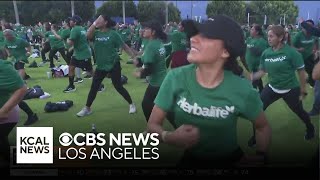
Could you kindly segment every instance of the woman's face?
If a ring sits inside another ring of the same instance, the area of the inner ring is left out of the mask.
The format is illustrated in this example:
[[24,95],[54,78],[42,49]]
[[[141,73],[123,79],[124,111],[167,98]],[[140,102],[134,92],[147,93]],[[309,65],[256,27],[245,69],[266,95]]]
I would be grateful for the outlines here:
[[143,37],[147,39],[150,39],[152,37],[153,33],[152,29],[147,27],[145,27],[143,31]]
[[188,54],[187,58],[190,63],[194,63],[209,64],[214,62],[218,60],[218,59],[225,58],[225,59],[229,57],[229,53],[227,51],[224,47],[224,44],[222,40],[215,39],[211,39],[207,38],[202,35],[199,34],[194,36],[190,39],[190,46],[191,48],[189,53]]
[[269,30],[268,33],[268,42],[271,47],[275,47],[279,45],[284,37],[282,36],[278,37],[272,30]]
[[253,37],[257,35],[257,32],[255,28],[254,29],[254,25],[250,30],[250,34],[252,38]]

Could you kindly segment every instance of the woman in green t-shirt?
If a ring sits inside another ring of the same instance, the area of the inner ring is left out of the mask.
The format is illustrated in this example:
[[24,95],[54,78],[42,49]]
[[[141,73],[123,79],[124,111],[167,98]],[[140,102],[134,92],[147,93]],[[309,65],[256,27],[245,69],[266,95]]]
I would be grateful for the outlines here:
[[10,148],[8,136],[14,127],[15,127],[19,120],[19,109],[18,104],[23,100],[24,96],[27,91],[27,88],[24,83],[22,79],[17,72],[10,61],[5,60],[7,55],[4,50],[0,49],[0,159],[5,160],[9,164],[10,152]]
[[[244,36],[240,26],[236,22],[230,18],[222,15],[217,15],[200,24],[195,22],[196,35],[192,36],[190,40],[191,48],[187,58],[191,64],[171,70],[166,77],[155,100],[155,104],[148,123],[148,131],[152,133],[157,133],[161,135],[161,140],[165,143],[184,148],[185,152],[178,166],[193,167],[211,167],[232,166],[238,162],[257,160],[255,163],[263,163],[268,147],[271,136],[271,131],[262,108],[262,103],[258,93],[252,86],[250,82],[239,76],[241,72],[237,63],[237,57],[244,55],[245,49]],[[237,121],[240,116],[250,120],[255,124],[257,133],[257,156],[245,156],[237,142]],[[162,126],[164,120],[168,112],[173,112],[177,128],[173,131],[165,131]]]
[[111,29],[111,28],[115,26],[115,22],[110,19],[110,17],[104,15],[100,15],[96,21],[90,26],[87,32],[87,38],[93,41],[93,43],[96,59],[96,64],[97,66],[93,76],[91,87],[89,92],[86,105],[76,116],[81,117],[92,114],[91,106],[93,102],[96,97],[98,91],[104,78],[109,74],[111,75],[112,84],[119,94],[128,102],[129,106],[129,113],[132,114],[136,112],[136,108],[127,90],[123,86],[121,82],[121,66],[119,60],[119,56],[117,51],[121,46],[129,55],[133,56],[135,55],[129,47],[124,43],[119,35],[116,31]]
[[[260,69],[258,72],[251,74],[251,80],[255,80],[261,78],[268,72],[268,76],[269,82],[265,87],[261,93],[261,97],[263,104],[263,110],[267,109],[269,105],[270,105],[279,99],[282,98],[293,112],[302,120],[306,127],[305,140],[310,140],[314,138],[315,134],[314,126],[311,122],[308,114],[303,107],[302,100],[306,95],[306,79],[305,75],[306,73],[304,67],[305,67],[303,59],[301,54],[294,48],[284,43],[285,39],[285,31],[283,27],[279,26],[272,26],[268,32],[268,40],[270,47],[264,51],[261,57],[260,65]],[[249,146],[253,146],[255,143],[254,141],[255,137],[253,136],[249,142]],[[296,70],[299,74],[300,86],[296,77]]]
[[157,95],[161,85],[166,75],[167,70],[165,61],[166,53],[163,42],[165,42],[167,38],[166,34],[163,32],[161,24],[156,21],[150,21],[143,24],[142,25],[144,29],[144,33],[143,37],[148,39],[148,43],[144,49],[143,54],[140,60],[134,58],[134,64],[139,67],[143,66],[135,72],[134,75],[139,78],[148,76],[148,82],[149,84],[144,95],[142,103],[142,107],[146,120],[148,121],[154,104],[154,100]]
[[[254,24],[256,25],[253,25],[250,31],[250,36],[246,41],[247,48],[246,49],[245,60],[250,72],[254,72],[258,71],[259,63],[260,65],[260,58],[263,51],[268,48],[268,44],[266,40],[264,38],[262,29],[260,25]],[[254,88],[258,88],[259,92],[261,92],[263,88],[263,83],[261,79],[252,82]]]

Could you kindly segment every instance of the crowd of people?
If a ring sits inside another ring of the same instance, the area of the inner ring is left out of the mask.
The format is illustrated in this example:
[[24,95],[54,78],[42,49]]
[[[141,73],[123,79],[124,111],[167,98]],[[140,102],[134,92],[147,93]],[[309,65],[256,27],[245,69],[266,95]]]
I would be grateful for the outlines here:
[[[245,156],[237,142],[237,118],[242,117],[251,121],[253,128],[253,136],[248,141],[248,146],[257,148],[255,161],[264,162],[267,158],[272,132],[264,111],[274,102],[282,98],[288,106],[301,120],[306,127],[305,140],[315,139],[315,128],[309,117],[319,115],[320,106],[319,73],[319,40],[312,20],[302,21],[302,29],[290,25],[286,27],[278,25],[262,26],[254,23],[251,27],[241,26],[228,16],[216,15],[201,23],[190,20],[183,20],[178,23],[171,22],[163,26],[156,20],[141,23],[135,20],[133,25],[117,24],[108,15],[101,15],[84,23],[81,17],[75,15],[64,20],[61,24],[41,23],[29,28],[1,21],[0,42],[0,138],[1,156],[8,158],[9,148],[8,135],[18,122],[19,116],[19,107],[29,115],[25,125],[36,123],[39,118],[23,99],[26,89],[26,82],[30,77],[24,67],[35,48],[41,52],[42,66],[49,62],[49,68],[55,68],[54,59],[63,58],[69,69],[67,87],[60,93],[71,93],[76,91],[75,83],[82,83],[81,70],[86,72],[86,79],[92,79],[85,106],[77,113],[78,117],[87,116],[94,112],[91,108],[98,92],[105,90],[102,82],[105,77],[111,77],[113,86],[129,105],[129,114],[136,114],[136,105],[131,98],[129,91],[121,84],[121,69],[120,56],[123,50],[131,57],[127,64],[133,64],[135,77],[145,79],[148,84],[141,105],[147,123],[146,132],[155,132],[163,142],[186,149],[179,166],[196,166],[208,164],[213,165],[227,165],[253,160]],[[315,89],[314,107],[309,112],[304,109],[302,102],[307,93],[306,83]],[[161,126],[166,118],[176,130],[167,131]],[[262,76],[268,75],[268,82],[263,83]],[[49,59],[45,57],[49,51]],[[298,78],[294,73],[298,72]]]

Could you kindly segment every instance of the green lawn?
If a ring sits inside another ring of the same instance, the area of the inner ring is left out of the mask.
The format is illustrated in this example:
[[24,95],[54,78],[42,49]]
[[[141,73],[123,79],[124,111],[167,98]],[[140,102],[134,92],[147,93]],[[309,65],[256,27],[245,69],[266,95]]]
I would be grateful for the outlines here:
[[[116,91],[113,87],[110,79],[105,79],[103,83],[105,84],[106,90],[98,95],[92,106],[93,114],[87,117],[80,118],[76,117],[76,113],[80,111],[85,104],[91,83],[91,80],[85,79],[83,83],[76,85],[77,91],[73,93],[63,93],[64,88],[68,85],[68,78],[54,79],[48,79],[46,73],[49,70],[48,63],[43,67],[35,68],[26,68],[27,73],[32,77],[27,82],[29,87],[36,85],[40,85],[45,91],[51,94],[51,97],[43,100],[39,99],[27,100],[27,102],[30,106],[38,115],[40,120],[32,126],[37,127],[47,126],[54,127],[54,144],[58,145],[58,138],[61,133],[66,132],[73,134],[79,132],[87,132],[91,130],[91,124],[95,123],[98,131],[107,133],[128,132],[143,132],[146,127],[146,122],[143,115],[141,107],[141,103],[147,84],[140,79],[134,78],[132,74],[134,70],[133,65],[126,65],[127,55],[122,55],[122,73],[129,78],[128,83],[124,86],[129,92],[137,107],[138,112],[133,115],[129,115],[129,107],[127,103]],[[308,142],[304,140],[305,127],[299,119],[287,106],[281,99],[267,109],[266,114],[272,128],[272,143],[270,149],[270,161],[276,165],[280,165],[285,161],[293,165],[303,162],[311,158],[315,151],[318,144],[318,138]],[[247,147],[247,141],[252,133],[252,127],[248,120],[239,119],[238,124],[239,143],[246,153],[254,153],[255,150]],[[66,112],[48,113],[44,113],[44,107],[47,101],[54,101],[73,100],[74,106]],[[181,157],[182,150],[162,144],[160,147],[160,158],[165,159],[169,159],[172,164]],[[311,109],[313,101],[313,94],[312,89],[308,87],[309,94],[304,101],[304,106],[307,111]],[[315,117],[311,119],[315,126],[318,134],[319,130],[319,117]],[[26,119],[26,114],[21,111],[21,120],[17,126],[22,126]],[[15,138],[16,130],[14,129],[10,135],[10,140],[13,145],[15,144]],[[164,126],[168,130],[173,129],[167,121]],[[37,62],[40,63],[40,58],[36,58]],[[149,161],[150,165],[157,163]],[[136,163],[132,160],[131,166]],[[61,63],[65,62],[61,59]]]

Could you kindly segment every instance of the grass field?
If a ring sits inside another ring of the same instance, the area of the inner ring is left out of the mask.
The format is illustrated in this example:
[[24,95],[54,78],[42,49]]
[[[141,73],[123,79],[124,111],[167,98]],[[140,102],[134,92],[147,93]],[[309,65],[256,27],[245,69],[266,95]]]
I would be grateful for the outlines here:
[[[59,144],[58,138],[61,133],[68,132],[72,134],[80,132],[87,132],[91,130],[91,123],[95,124],[99,132],[111,133],[124,132],[143,132],[147,126],[142,112],[141,105],[142,100],[147,84],[140,79],[134,78],[132,74],[134,70],[133,66],[126,63],[128,57],[124,54],[121,61],[122,67],[122,74],[126,75],[129,79],[125,87],[129,92],[137,107],[138,113],[131,115],[129,113],[129,107],[127,103],[116,91],[113,87],[110,79],[105,79],[103,83],[105,84],[106,90],[98,95],[92,106],[93,114],[89,116],[81,118],[76,117],[76,113],[82,109],[86,102],[87,97],[92,80],[85,79],[83,83],[76,85],[77,91],[73,93],[63,93],[64,88],[68,85],[68,78],[52,79],[48,79],[46,73],[49,70],[48,63],[43,67],[35,68],[26,68],[27,73],[32,77],[27,82],[29,87],[36,85],[40,85],[45,91],[51,94],[50,98],[42,100],[38,99],[26,100],[30,106],[38,115],[40,120],[31,126],[36,127],[54,127],[54,146]],[[282,99],[273,104],[266,110],[266,114],[272,128],[272,143],[270,147],[270,162],[279,167],[284,163],[289,164],[294,166],[305,162],[311,158],[315,151],[318,145],[319,117],[313,117],[312,121],[316,128],[317,135],[315,139],[311,141],[304,141],[305,128],[301,121],[287,106]],[[247,142],[252,133],[252,127],[248,120],[239,119],[238,124],[239,143],[245,152],[250,153],[255,153],[254,149],[248,148]],[[55,102],[65,100],[72,100],[75,105],[66,112],[44,113],[44,107],[47,101]],[[160,158],[165,158],[170,159],[170,163],[176,162],[182,154],[182,150],[162,144],[160,147]],[[307,111],[311,109],[313,101],[313,94],[312,89],[308,87],[309,94],[303,102],[304,106]],[[27,117],[25,113],[21,111],[21,120],[17,126],[22,126]],[[12,144],[15,145],[15,141],[16,129],[14,129],[9,137]],[[167,121],[164,126],[168,130],[173,130]],[[150,165],[158,165],[150,161]],[[39,63],[41,60],[38,58],[35,60]],[[60,63],[54,62],[57,66]],[[61,58],[61,63],[65,62]],[[132,164],[139,165],[132,162]]]

